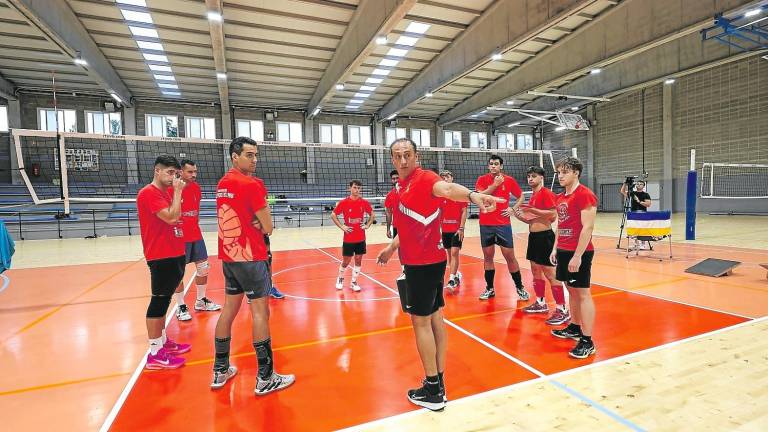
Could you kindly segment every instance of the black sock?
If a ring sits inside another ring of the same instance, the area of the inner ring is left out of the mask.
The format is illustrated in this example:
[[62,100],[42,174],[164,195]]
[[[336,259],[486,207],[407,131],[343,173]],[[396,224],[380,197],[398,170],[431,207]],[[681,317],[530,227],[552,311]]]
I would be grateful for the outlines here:
[[231,337],[221,338],[215,337],[215,359],[213,367],[214,371],[224,372],[227,371],[230,365],[229,362],[230,345]]
[[444,372],[438,372],[438,377],[439,385],[441,389],[444,389],[445,385],[444,380]]
[[574,324],[575,323],[571,323],[568,325],[568,329],[579,334],[581,334],[581,329],[580,325]]
[[485,277],[486,285],[487,287],[492,289],[494,287],[495,269],[491,269],[493,270],[485,270],[484,277]]
[[593,343],[592,340],[591,336],[587,336],[582,334],[581,339],[583,341],[589,343]]
[[270,338],[265,340],[252,343],[256,351],[258,363],[258,376],[263,380],[269,379],[272,375],[273,371],[273,358]]
[[425,388],[430,394],[435,395],[440,393],[439,376],[435,374],[435,376],[426,376]]
[[520,271],[519,270],[515,272],[510,272],[511,275],[516,287],[518,288],[522,288],[523,286],[521,275]]

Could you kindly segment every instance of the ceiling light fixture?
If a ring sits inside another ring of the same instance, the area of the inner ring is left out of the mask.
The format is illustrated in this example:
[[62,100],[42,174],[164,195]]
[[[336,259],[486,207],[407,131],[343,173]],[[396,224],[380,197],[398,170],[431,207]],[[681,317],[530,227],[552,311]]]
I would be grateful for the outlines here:
[[227,74],[222,72],[217,72],[216,75],[217,79],[224,80],[228,79],[227,78]]
[[313,116],[314,116],[318,115],[322,108],[319,106],[318,106],[313,110],[312,115]]
[[223,20],[223,16],[219,13],[214,11],[211,11],[207,12],[207,18],[209,21],[216,22],[222,22]]
[[123,100],[115,93],[110,93],[110,96],[117,102],[122,104],[123,102]]
[[375,40],[376,44],[379,45],[383,45],[387,44],[387,37],[385,36],[377,36]]
[[601,73],[602,69],[598,68],[594,68],[596,69],[589,70],[591,71],[589,72],[591,75],[595,75]]
[[514,103],[514,100],[508,100],[510,101],[506,101],[506,105],[514,105],[515,101]]
[[425,97],[430,98],[434,96],[433,92],[429,91],[427,91],[425,95]]
[[81,66],[87,66],[88,64],[82,57],[80,52],[78,51],[77,50],[75,58],[73,60],[74,63]]
[[403,57],[407,54],[408,50],[396,48],[390,48],[390,49],[386,55],[388,56],[397,57]]
[[159,72],[167,72],[171,73],[173,71],[172,70],[170,66],[162,65],[149,64],[148,66],[152,71]]
[[405,32],[410,33],[424,34],[431,26],[430,24],[427,24],[419,22],[413,21],[406,27]]
[[338,90],[344,90],[345,87],[343,83],[338,83],[335,85],[335,89]]
[[418,38],[407,36],[401,36],[396,40],[395,44],[398,45],[414,46],[417,42]]
[[392,114],[385,119],[389,120],[392,120],[397,117],[397,114],[399,113],[394,113]]
[[497,61],[502,59],[502,54],[497,52],[495,52],[490,56],[491,60]]
[[399,60],[391,59],[385,59],[387,58],[383,59],[379,62],[379,66],[392,67],[396,66],[399,62]]
[[664,84],[669,85],[674,84],[676,80],[673,78],[669,78],[664,81]]
[[757,15],[761,13],[761,9],[759,8],[757,9],[755,9],[747,11],[744,16],[747,17],[751,17]]
[[146,12],[133,11],[133,10],[120,9],[121,13],[126,21],[130,21],[139,22],[147,24],[153,24],[153,22],[150,14]]

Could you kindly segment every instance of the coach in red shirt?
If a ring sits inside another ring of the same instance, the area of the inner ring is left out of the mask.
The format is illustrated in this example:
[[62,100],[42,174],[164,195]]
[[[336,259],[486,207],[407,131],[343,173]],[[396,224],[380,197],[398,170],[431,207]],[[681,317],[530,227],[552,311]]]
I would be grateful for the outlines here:
[[444,305],[443,292],[443,280],[446,267],[446,254],[442,246],[440,208],[443,197],[458,202],[472,202],[478,205],[483,212],[493,211],[497,202],[503,201],[492,196],[470,191],[457,183],[444,182],[436,173],[419,168],[419,157],[415,143],[405,137],[393,142],[390,147],[392,161],[399,174],[400,179],[397,186],[398,202],[394,216],[399,234],[378,256],[378,262],[383,265],[387,262],[395,251],[399,249],[400,261],[404,265],[405,285],[405,298],[401,299],[412,320],[419,354],[426,376],[422,386],[408,391],[408,397],[411,402],[434,411],[441,411],[447,402],[443,378],[446,353],[446,338],[442,310]]
[[185,246],[183,230],[180,224],[182,192],[186,183],[178,177],[179,163],[175,157],[163,154],[155,160],[153,181],[139,191],[136,200],[144,255],[150,271],[152,296],[147,310],[146,319],[149,341],[149,352],[145,367],[149,369],[173,369],[184,365],[186,359],[176,356],[190,350],[191,346],[187,344],[179,344],[167,338],[165,331],[165,316],[170,303],[172,294],[183,278],[185,263]]

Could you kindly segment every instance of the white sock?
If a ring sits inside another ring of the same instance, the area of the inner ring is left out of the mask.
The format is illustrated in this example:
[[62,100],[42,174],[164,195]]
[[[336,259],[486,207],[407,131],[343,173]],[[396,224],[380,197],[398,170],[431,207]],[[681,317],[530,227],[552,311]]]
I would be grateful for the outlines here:
[[338,274],[338,278],[341,279],[343,279],[345,275],[347,267],[340,266]]
[[537,297],[537,302],[541,305],[545,304],[545,298],[541,298]]
[[162,329],[162,331],[160,339],[163,345],[167,342],[167,338],[166,331],[165,329]]
[[557,305],[557,308],[561,310],[563,312],[567,312],[567,308],[565,304],[561,305]]
[[361,267],[355,266],[353,267],[352,282],[355,283],[356,283],[358,276],[361,271]]
[[197,287],[197,299],[199,300],[205,297],[207,285],[207,283],[205,284],[198,284]]
[[454,274],[450,274],[449,276],[449,280],[454,280],[456,277],[456,275]]
[[184,295],[183,290],[182,292],[176,293],[174,293],[174,296],[178,305],[186,305],[184,298]]
[[151,339],[149,339],[149,346],[150,352],[152,355],[156,355],[161,348],[162,348],[164,344],[162,341],[162,336],[161,338]]

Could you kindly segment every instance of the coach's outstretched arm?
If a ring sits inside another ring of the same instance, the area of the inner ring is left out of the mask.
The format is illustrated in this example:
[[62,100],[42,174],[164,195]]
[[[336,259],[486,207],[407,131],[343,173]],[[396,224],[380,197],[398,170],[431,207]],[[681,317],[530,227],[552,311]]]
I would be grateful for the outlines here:
[[433,185],[432,192],[434,196],[446,198],[458,202],[470,202],[476,204],[480,208],[481,212],[489,212],[494,210],[497,203],[502,203],[506,201],[502,198],[478,192],[471,191],[467,188],[457,183],[449,183],[445,181],[439,181]]

